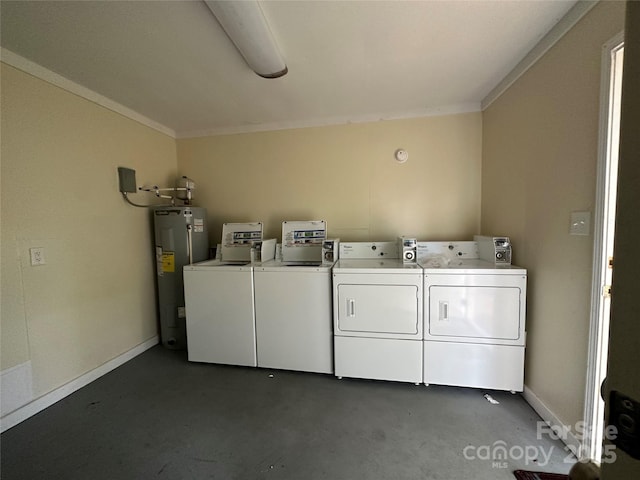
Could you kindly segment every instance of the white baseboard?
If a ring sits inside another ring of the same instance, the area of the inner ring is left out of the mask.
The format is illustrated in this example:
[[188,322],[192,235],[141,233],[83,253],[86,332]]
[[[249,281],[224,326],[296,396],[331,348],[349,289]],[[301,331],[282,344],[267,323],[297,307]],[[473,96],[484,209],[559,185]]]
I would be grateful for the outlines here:
[[0,417],[3,417],[33,400],[32,379],[32,373],[31,360],[4,370],[0,374]]
[[560,438],[571,450],[571,452],[582,452],[583,450],[582,442],[578,439],[572,431],[567,431],[565,427],[569,427],[573,428],[573,426],[565,425],[533,392],[529,387],[525,385],[522,395],[525,400],[548,425],[560,428],[565,428],[564,433],[565,433],[564,438]]
[[36,414],[111,371],[159,343],[159,336],[155,336],[94,369],[50,392],[12,411],[0,419],[0,433],[9,429]]

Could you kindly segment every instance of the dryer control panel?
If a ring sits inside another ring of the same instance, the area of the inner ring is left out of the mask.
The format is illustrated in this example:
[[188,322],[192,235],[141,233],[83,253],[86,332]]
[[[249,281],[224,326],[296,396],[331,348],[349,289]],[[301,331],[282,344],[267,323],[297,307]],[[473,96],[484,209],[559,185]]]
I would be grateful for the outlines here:
[[398,246],[397,242],[354,242],[350,243],[344,242],[340,244],[339,249],[340,259],[374,259],[381,258],[398,259]]

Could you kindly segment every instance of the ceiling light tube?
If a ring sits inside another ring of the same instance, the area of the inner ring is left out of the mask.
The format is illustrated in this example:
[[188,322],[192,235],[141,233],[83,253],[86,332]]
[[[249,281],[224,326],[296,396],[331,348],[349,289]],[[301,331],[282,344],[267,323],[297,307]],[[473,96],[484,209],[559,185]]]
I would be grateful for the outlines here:
[[284,75],[289,71],[280,53],[270,30],[258,1],[254,0],[222,0],[205,0],[205,2],[229,37],[252,70],[257,74],[265,78],[277,78]]

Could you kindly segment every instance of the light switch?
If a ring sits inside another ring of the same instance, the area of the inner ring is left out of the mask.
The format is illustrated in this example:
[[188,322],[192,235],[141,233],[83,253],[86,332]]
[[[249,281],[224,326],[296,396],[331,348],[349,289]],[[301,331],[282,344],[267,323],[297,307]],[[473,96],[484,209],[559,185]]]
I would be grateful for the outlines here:
[[590,211],[583,211],[581,212],[571,212],[570,229],[570,235],[577,235],[586,236],[590,234]]

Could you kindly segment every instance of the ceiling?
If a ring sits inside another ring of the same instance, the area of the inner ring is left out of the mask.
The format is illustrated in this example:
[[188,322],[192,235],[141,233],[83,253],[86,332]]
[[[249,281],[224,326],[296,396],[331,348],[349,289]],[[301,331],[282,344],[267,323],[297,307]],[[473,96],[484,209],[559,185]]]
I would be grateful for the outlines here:
[[160,124],[179,137],[230,132],[350,122],[479,110],[481,101],[567,12],[576,1],[503,0],[441,1],[263,1],[262,8],[290,71],[280,79],[263,79],[251,71],[203,2],[192,0],[166,1],[1,1],[1,46]]

